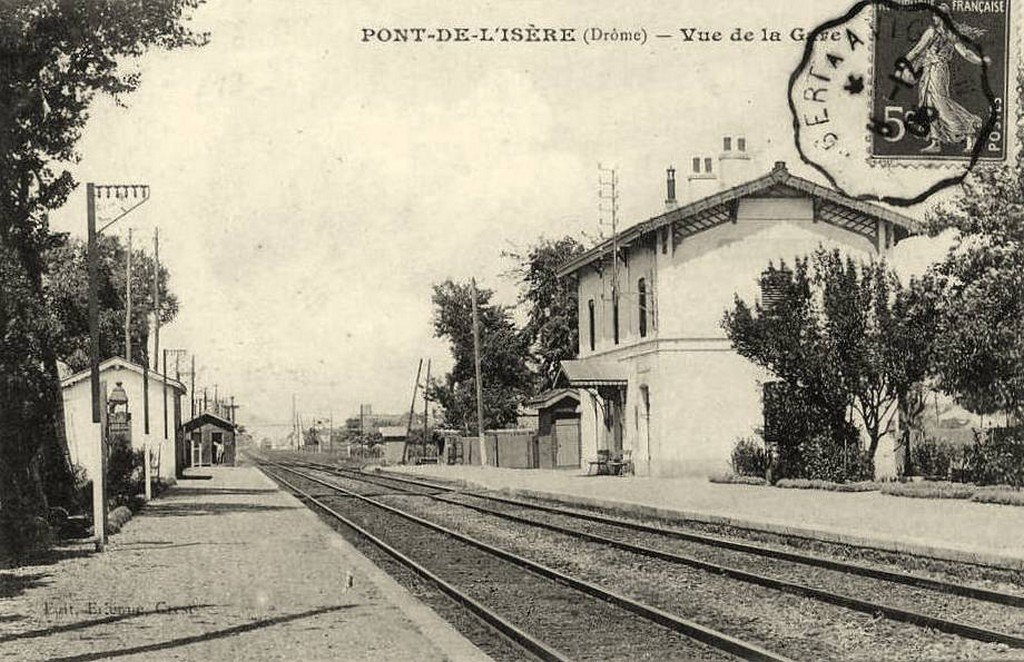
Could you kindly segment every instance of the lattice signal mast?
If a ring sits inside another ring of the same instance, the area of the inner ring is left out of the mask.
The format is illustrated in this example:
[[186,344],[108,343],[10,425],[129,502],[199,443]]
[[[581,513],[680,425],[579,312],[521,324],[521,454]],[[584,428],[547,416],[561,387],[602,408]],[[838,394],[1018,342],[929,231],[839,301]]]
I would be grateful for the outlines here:
[[[617,217],[619,205],[619,195],[617,171],[615,167],[609,168],[603,167],[599,162],[598,167],[599,175],[598,182],[599,212],[600,216],[599,225],[602,229],[606,224],[610,224],[611,230],[612,276],[612,302],[616,301],[618,297],[618,254]],[[601,235],[603,239],[603,229]]]

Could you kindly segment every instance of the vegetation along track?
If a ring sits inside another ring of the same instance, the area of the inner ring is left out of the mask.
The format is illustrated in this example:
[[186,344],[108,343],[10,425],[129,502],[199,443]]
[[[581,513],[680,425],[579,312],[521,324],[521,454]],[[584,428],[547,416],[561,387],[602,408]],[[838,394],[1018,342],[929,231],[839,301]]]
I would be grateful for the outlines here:
[[[637,658],[661,659],[720,658],[729,654],[747,659],[782,660],[786,657],[649,606],[408,513],[375,499],[339,486],[290,466],[263,462],[262,470],[312,505],[351,528],[443,588],[447,594],[538,659],[586,659]],[[336,496],[315,496],[294,483],[300,482],[330,489]]]
[[[1024,596],[946,582],[905,572],[894,571],[730,539],[678,530],[585,512],[473,492],[455,492],[448,486],[403,477],[372,475],[328,465],[309,464],[314,467],[390,488],[401,484],[414,493],[529,526],[545,529],[596,543],[806,597],[839,606],[980,641],[997,643],[1024,649],[1024,611]],[[533,511],[534,517],[523,517],[523,511]],[[488,507],[479,502],[490,502],[498,507]]]

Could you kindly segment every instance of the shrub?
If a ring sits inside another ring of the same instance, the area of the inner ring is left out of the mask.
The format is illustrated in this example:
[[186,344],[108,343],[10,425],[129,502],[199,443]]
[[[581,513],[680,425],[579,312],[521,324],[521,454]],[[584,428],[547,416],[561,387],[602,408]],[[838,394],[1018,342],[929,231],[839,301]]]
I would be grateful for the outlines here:
[[724,473],[708,476],[709,482],[715,483],[732,484],[759,485],[765,485],[768,483],[764,477],[740,475],[729,473]]
[[991,429],[978,436],[974,444],[966,450],[964,460],[964,474],[967,479],[980,485],[990,485],[1003,484],[1019,487],[1024,486],[1024,426]]
[[144,491],[144,452],[140,450],[133,450],[125,440],[112,440],[109,445],[109,452],[107,466],[107,497],[109,502],[117,506],[127,505],[134,496]]
[[732,451],[731,458],[731,465],[736,475],[751,477],[765,477],[769,464],[769,456],[761,440],[751,437],[739,438]]
[[917,475],[939,478],[947,478],[951,476],[953,469],[961,459],[962,453],[957,446],[946,440],[934,438],[928,438],[911,446],[911,470]]
[[857,431],[851,426],[835,435],[823,432],[815,434],[800,446],[804,462],[804,473],[802,477],[838,483],[868,479],[872,474],[872,464],[861,444]]
[[894,496],[921,498],[971,499],[975,492],[975,486],[970,484],[932,481],[920,481],[903,483],[899,482],[889,483],[881,487],[881,493]]

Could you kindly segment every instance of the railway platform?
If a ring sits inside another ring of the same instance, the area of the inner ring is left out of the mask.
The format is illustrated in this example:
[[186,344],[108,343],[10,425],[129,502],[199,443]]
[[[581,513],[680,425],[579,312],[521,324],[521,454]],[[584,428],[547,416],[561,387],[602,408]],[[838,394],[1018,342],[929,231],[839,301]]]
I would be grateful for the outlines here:
[[877,492],[847,493],[729,484],[716,484],[699,477],[669,478],[602,476],[585,476],[585,470],[528,470],[452,465],[422,465],[387,469],[393,471],[462,482],[468,486],[554,500],[565,504],[596,506],[626,515],[702,521],[779,534],[1014,570],[1024,570],[1024,508],[947,499],[918,499],[883,495]]
[[151,503],[97,554],[87,545],[68,548],[56,562],[0,572],[0,660],[94,660],[114,658],[165,660],[319,660],[323,659],[474,660],[487,659],[475,646],[367,559],[302,504],[253,467],[219,468],[203,468],[206,479],[193,476]]

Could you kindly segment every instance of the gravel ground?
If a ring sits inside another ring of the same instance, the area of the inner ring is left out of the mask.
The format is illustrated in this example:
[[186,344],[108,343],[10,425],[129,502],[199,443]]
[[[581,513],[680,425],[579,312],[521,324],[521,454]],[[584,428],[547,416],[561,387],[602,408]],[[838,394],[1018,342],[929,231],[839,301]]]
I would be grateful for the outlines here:
[[644,532],[622,527],[583,520],[480,499],[468,499],[469,503],[634,544],[651,547],[704,561],[836,592],[845,595],[947,619],[960,621],[1010,634],[1024,634],[1024,609],[990,603],[959,596],[872,579],[840,572],[677,539],[666,535]]
[[999,644],[986,644],[873,617],[831,605],[718,576],[542,530],[419,497],[386,497],[387,501],[559,569],[615,589],[649,603],[797,659],[895,659],[904,660],[1020,658],[1020,652]]
[[581,660],[638,659],[660,660],[673,659],[726,659],[721,653],[607,603],[503,561],[481,550],[353,499],[337,497],[324,499],[327,503],[404,552],[409,554],[438,574],[523,629],[572,658]]
[[[82,547],[45,565],[27,566],[0,573],[0,660],[85,660],[127,657],[156,660],[232,660],[409,659],[442,660],[452,658],[451,649],[482,656],[442,621],[410,597],[358,555],[334,533],[249,467],[212,470],[213,480],[193,481],[151,504],[112,539],[106,551],[97,555]],[[438,641],[461,641],[463,648],[446,648]],[[409,615],[422,612],[430,618]]]

